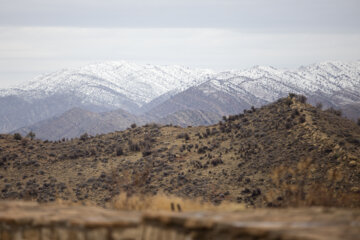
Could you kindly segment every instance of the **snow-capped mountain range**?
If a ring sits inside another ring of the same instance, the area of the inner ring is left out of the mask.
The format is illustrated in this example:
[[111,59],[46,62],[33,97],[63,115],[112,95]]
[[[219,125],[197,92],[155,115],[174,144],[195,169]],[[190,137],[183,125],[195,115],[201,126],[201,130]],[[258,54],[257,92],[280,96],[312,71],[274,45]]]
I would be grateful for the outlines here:
[[40,76],[27,84],[8,89],[0,89],[0,132],[8,132],[27,125],[59,115],[75,107],[97,112],[104,112],[112,110],[121,109],[137,115],[156,117],[163,117],[176,112],[190,109],[216,113],[224,115],[237,113],[251,106],[259,106],[271,102],[292,92],[306,95],[311,103],[322,102],[324,106],[329,107],[341,108],[348,117],[355,118],[360,117],[360,61],[348,62],[325,62],[302,67],[296,70],[284,70],[271,67],[258,66],[245,70],[238,70],[219,72],[206,69],[195,69],[179,66],[159,66],[146,64],[137,64],[124,61],[94,64],[75,69],[67,69]]
[[27,84],[15,88],[0,90],[0,96],[8,96],[13,95],[20,96],[30,102],[34,100],[55,95],[65,95],[70,93],[81,98],[84,103],[109,106],[111,108],[121,108],[132,112],[136,112],[136,106],[140,107],[158,97],[165,94],[169,94],[173,95],[188,88],[202,83],[210,78],[214,73],[212,70],[192,69],[175,65],[171,66],[142,65],[123,61],[117,62],[108,62],[89,65],[76,69],[66,69],[56,72],[40,76]]
[[265,67],[259,66],[243,71],[233,71],[220,73],[216,75],[214,79],[210,81],[213,88],[218,90],[227,92],[231,91],[242,92],[248,92],[260,99],[270,102],[275,100],[279,97],[290,92],[303,93],[301,94],[312,95],[321,92],[327,95],[331,95],[343,103],[351,103],[359,99],[360,75],[360,61],[351,63],[333,62],[326,62],[298,68],[300,69],[293,71],[276,69],[272,67]]

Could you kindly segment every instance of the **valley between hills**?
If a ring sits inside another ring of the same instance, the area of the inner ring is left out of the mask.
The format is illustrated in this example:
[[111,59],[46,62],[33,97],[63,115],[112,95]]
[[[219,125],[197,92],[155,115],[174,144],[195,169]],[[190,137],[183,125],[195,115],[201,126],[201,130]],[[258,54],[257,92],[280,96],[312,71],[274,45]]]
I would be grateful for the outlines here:
[[34,200],[42,203],[61,201],[76,203],[89,203],[101,206],[110,206],[121,196],[155,196],[161,194],[188,199],[197,199],[212,204],[233,203],[248,207],[284,207],[317,206],[360,207],[360,126],[352,121],[340,116],[339,111],[332,109],[325,111],[306,103],[306,98],[301,95],[289,94],[289,96],[258,108],[253,107],[238,114],[225,117],[218,123],[208,126],[180,127],[171,125],[149,124],[139,127],[134,124],[126,130],[92,136],[84,134],[79,138],[52,141],[27,138],[18,135],[0,134],[0,199],[11,199]]

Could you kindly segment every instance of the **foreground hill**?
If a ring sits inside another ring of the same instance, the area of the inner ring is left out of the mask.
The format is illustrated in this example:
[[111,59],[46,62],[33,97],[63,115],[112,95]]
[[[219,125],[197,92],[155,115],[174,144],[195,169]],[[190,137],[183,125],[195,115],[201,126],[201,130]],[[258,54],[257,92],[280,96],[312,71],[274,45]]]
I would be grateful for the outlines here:
[[338,116],[335,111],[322,111],[304,102],[304,98],[300,96],[291,96],[260,108],[248,110],[243,114],[230,116],[224,121],[208,127],[193,127],[183,128],[171,126],[160,126],[153,124],[89,138],[85,136],[69,141],[52,142],[26,139],[17,140],[11,135],[1,135],[0,144],[0,178],[1,199],[35,199],[41,202],[53,201],[58,198],[74,201],[90,201],[102,205],[114,199],[119,193],[136,194],[155,194],[162,192],[189,198],[200,197],[211,202],[216,203],[226,200],[258,206],[279,206],[316,205],[354,206],[359,204],[360,166],[360,127],[351,121]]

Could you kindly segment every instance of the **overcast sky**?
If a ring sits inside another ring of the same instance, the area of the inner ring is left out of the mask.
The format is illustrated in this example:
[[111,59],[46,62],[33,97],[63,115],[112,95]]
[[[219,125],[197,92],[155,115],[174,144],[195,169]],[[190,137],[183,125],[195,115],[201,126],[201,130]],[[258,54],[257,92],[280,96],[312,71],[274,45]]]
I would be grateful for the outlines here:
[[125,60],[141,63],[162,64],[179,64],[192,67],[213,68],[218,70],[247,68],[256,65],[269,65],[281,68],[295,68],[299,66],[327,60],[353,61],[360,59],[360,0],[141,0],[50,0],[0,0],[0,87],[7,87],[17,83],[27,81],[42,73],[50,72],[69,67],[76,67],[95,62]]

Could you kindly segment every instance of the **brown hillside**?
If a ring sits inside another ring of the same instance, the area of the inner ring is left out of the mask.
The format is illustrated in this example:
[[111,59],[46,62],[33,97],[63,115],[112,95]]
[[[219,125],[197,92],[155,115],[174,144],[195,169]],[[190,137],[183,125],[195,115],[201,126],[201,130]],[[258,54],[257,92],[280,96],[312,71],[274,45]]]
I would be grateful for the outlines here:
[[184,128],[169,126],[148,125],[109,134],[57,142],[48,142],[26,139],[16,140],[13,135],[0,135],[0,195],[2,199],[34,199],[43,202],[65,199],[73,201],[90,201],[101,205],[111,201],[120,193],[135,194],[154,194],[162,192],[189,198],[200,197],[215,203],[226,200],[258,206],[287,206],[310,205],[359,206],[360,192],[360,127],[351,121],[340,117],[329,111],[322,111],[308,104],[302,103],[304,99],[298,96],[292,96],[258,109],[249,110],[242,114],[231,116],[219,124],[208,127],[194,127]]

